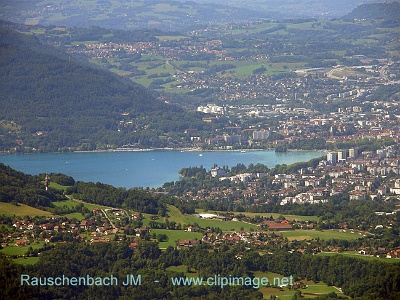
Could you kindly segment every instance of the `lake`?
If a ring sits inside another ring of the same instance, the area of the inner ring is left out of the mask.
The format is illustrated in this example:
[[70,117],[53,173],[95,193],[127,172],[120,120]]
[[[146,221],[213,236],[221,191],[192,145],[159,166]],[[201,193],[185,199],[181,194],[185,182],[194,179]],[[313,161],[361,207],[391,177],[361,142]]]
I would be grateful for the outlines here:
[[273,150],[262,150],[241,152],[237,151],[215,151],[205,152],[189,151],[185,152],[153,150],[154,151],[114,152],[85,152],[61,153],[15,154],[0,155],[0,162],[22,172],[33,175],[41,173],[61,173],[71,176],[78,181],[107,183],[117,187],[131,188],[136,187],[160,187],[166,182],[179,180],[179,170],[184,167],[204,166],[208,171],[216,164],[222,166],[226,165],[230,167],[235,166],[240,162],[247,166],[251,163],[255,164],[260,163],[266,165],[271,168],[278,164],[290,164],[309,160],[324,155],[319,151],[297,151],[281,153],[277,153]]

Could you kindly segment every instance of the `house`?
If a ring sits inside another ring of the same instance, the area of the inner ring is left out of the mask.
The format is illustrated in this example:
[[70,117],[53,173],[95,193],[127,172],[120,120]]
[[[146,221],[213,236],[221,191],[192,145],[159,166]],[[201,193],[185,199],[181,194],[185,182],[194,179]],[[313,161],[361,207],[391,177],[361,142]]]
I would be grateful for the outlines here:
[[144,235],[145,234],[149,232],[150,232],[150,227],[144,226],[141,227],[136,229],[136,236]]
[[15,246],[24,246],[29,244],[29,241],[24,239],[20,240],[18,240],[16,241]]
[[222,168],[218,167],[211,169],[211,176],[214,177],[219,177],[224,176],[226,175],[226,171]]
[[392,250],[387,253],[386,256],[388,258],[400,258],[400,249],[395,249],[397,250]]
[[49,223],[45,223],[47,224],[43,224],[39,226],[44,230],[52,230],[54,228],[53,224]]
[[200,241],[196,239],[192,240],[178,240],[178,247],[192,247],[197,245],[200,244]]
[[137,248],[139,244],[139,240],[136,238],[135,238],[130,245],[130,248],[135,249]]
[[278,231],[291,230],[293,229],[291,225],[287,220],[283,220],[281,223],[273,221],[263,221],[260,226],[264,226],[268,228],[268,230],[273,231]]
[[361,191],[351,191],[350,193],[349,191],[349,196],[350,200],[365,200],[366,198],[366,193]]
[[87,230],[95,223],[91,220],[82,220],[80,224],[80,228],[86,230]]
[[101,213],[101,210],[98,208],[94,208],[92,211],[93,215],[97,215]]
[[240,237],[236,235],[234,236],[229,236],[225,238],[224,239],[225,242],[230,243],[238,243],[240,241]]

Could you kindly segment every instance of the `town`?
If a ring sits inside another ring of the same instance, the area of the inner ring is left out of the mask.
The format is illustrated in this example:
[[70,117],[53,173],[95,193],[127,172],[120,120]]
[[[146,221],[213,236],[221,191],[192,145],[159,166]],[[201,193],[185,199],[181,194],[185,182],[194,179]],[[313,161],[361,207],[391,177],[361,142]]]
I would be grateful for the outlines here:
[[[285,245],[289,251],[334,252],[355,251],[359,254],[390,258],[400,258],[400,249],[387,247],[375,238],[390,228],[398,226],[400,183],[400,156],[398,146],[388,146],[374,151],[361,151],[355,148],[326,153],[322,158],[313,160],[314,166],[307,166],[307,162],[290,168],[277,166],[270,170],[264,166],[264,172],[251,172],[252,166],[239,165],[231,170],[217,166],[209,171],[199,168],[194,172],[206,172],[209,179],[214,181],[214,186],[209,190],[192,187],[187,190],[177,190],[169,184],[152,192],[175,194],[182,203],[207,203],[217,208],[219,204],[228,203],[232,210],[208,210],[190,217],[191,223],[179,223],[171,216],[172,206],[165,217],[137,212],[128,209],[97,207],[91,203],[92,210],[87,209],[85,202],[72,202],[78,204],[72,211],[82,211],[80,218],[57,215],[50,217],[3,218],[3,224],[13,225],[3,227],[2,238],[2,247],[6,249],[9,245],[26,246],[38,244],[46,249],[46,245],[73,240],[92,243],[129,240],[132,248],[136,248],[140,240],[153,240],[177,247],[193,247],[202,243],[219,247],[223,244],[236,244],[241,243],[265,250],[272,251],[279,246]],[[335,201],[336,197],[343,197],[354,203],[370,200],[380,205],[383,210],[369,211],[365,217],[357,218],[348,217],[336,218],[329,211],[317,218],[286,218],[275,213],[247,213],[258,211],[263,205],[272,204],[276,207],[296,205],[306,205],[309,212],[313,211],[311,206]],[[323,234],[329,232],[343,233],[342,238],[346,240],[348,234],[352,235],[346,243],[334,239],[321,241],[312,234],[319,231]],[[295,236],[285,234],[299,230],[306,236],[307,243],[302,243],[303,237],[297,240]],[[217,225],[236,222],[235,229],[223,230]],[[22,255],[37,256],[39,251],[30,247],[28,252]],[[189,238],[172,240],[178,231]],[[201,221],[212,222],[213,226],[203,226]],[[386,209],[390,207],[395,207],[390,212]],[[370,238],[376,240],[372,245]],[[197,238],[190,239],[195,233]],[[47,185],[50,178],[46,176]],[[252,169],[263,167],[258,165]],[[286,173],[277,173],[282,170]]]
[[[339,45],[337,50],[322,54],[318,39],[326,40],[326,36],[320,36],[317,28],[329,28],[334,31],[344,26],[350,30],[351,26],[345,22],[324,21],[314,22],[303,21],[304,30],[297,30],[298,23],[250,22],[246,24],[230,24],[234,34],[219,26],[209,26],[201,30],[189,31],[183,36],[155,36],[148,41],[128,42],[110,42],[82,43],[77,41],[64,45],[69,53],[81,56],[116,73],[159,92],[160,100],[185,106],[190,110],[204,113],[203,121],[211,125],[216,130],[207,132],[207,136],[196,128],[187,128],[178,139],[167,135],[169,148],[196,147],[211,149],[254,148],[271,148],[278,144],[293,144],[288,148],[304,149],[304,140],[314,140],[313,148],[326,149],[328,145],[315,143],[321,139],[329,143],[337,143],[365,138],[398,140],[400,135],[398,125],[400,114],[398,100],[390,100],[384,95],[395,94],[400,82],[398,75],[399,62],[388,57],[387,53],[362,51],[352,44],[358,40],[350,34],[345,44]],[[119,132],[135,128],[135,120],[130,117],[129,112],[122,112],[118,127]],[[308,58],[301,54],[304,50],[295,45],[306,38],[308,44],[319,44],[311,50]],[[44,35],[43,39],[54,44],[52,35],[68,33],[67,28],[55,28]],[[387,32],[387,38],[383,43],[388,47],[394,47],[390,29],[381,33]],[[231,42],[246,39],[246,51],[241,51],[245,45],[240,43],[235,46]],[[260,29],[268,33],[266,37],[259,34]],[[355,26],[365,26],[360,20]],[[368,37],[370,33],[366,30],[362,35]],[[310,32],[316,34],[309,41]],[[223,30],[222,37],[215,36]]]

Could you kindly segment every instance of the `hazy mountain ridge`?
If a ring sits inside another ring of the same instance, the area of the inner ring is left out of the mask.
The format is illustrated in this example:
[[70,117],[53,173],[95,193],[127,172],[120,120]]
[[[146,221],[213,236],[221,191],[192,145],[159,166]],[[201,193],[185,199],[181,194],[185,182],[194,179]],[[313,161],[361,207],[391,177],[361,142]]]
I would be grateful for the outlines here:
[[290,0],[257,0],[253,1],[237,0],[222,1],[218,0],[208,0],[186,1],[177,0],[127,1],[121,0],[99,1],[86,1],[82,2],[75,0],[59,3],[53,3],[36,0],[15,2],[5,0],[0,3],[0,19],[27,25],[38,25],[45,26],[54,25],[70,27],[87,27],[96,26],[126,30],[142,28],[156,28],[169,31],[194,29],[200,26],[227,23],[236,23],[265,20],[278,20],[302,18],[315,18],[320,19],[339,18],[349,13],[360,4],[382,2],[378,0],[340,0],[334,1],[326,0],[312,1],[302,0],[298,1]]
[[385,1],[373,0],[338,0],[334,1],[330,0],[319,0],[315,1],[305,0],[255,0],[251,1],[243,0],[195,0],[199,3],[212,3],[223,4],[229,6],[250,9],[256,11],[263,11],[271,15],[274,19],[295,18],[338,18],[348,13],[359,5],[367,3],[383,2]]
[[97,26],[127,30],[141,28],[157,28],[170,31],[185,29],[203,24],[246,21],[263,19],[268,17],[265,11],[256,11],[245,8],[230,7],[223,4],[198,3],[193,1],[187,1],[183,2],[171,0],[141,1],[126,1],[120,0],[108,1],[82,2],[74,0],[64,3],[49,4],[34,0],[27,3],[22,1],[16,5],[7,1],[0,3],[0,19],[28,25],[40,25],[44,26],[55,25],[70,27],[86,27]]

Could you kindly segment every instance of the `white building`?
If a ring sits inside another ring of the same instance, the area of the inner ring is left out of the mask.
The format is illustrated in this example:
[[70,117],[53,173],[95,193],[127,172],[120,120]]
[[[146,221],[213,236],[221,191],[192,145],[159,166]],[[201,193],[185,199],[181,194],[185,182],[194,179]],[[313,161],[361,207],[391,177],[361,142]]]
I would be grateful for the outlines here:
[[337,161],[337,153],[331,152],[330,151],[327,155],[327,162],[332,165],[335,165]]
[[357,158],[358,156],[358,149],[356,148],[352,148],[350,149],[349,150],[349,158]]
[[198,112],[201,112],[211,114],[224,114],[224,108],[220,106],[218,106],[214,104],[207,104],[207,106],[199,106],[197,109]]
[[211,176],[213,177],[217,177],[217,176],[219,177],[224,176],[226,175],[226,171],[222,168],[218,167],[211,169]]
[[338,162],[345,162],[347,158],[347,154],[346,150],[340,150],[342,151],[338,151]]

